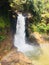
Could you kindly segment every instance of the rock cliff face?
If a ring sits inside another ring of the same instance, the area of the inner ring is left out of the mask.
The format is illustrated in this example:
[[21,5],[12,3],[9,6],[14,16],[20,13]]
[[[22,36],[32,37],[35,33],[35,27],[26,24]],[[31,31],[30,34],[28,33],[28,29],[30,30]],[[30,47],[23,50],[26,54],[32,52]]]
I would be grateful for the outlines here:
[[38,44],[49,43],[49,35],[43,34],[37,33],[39,32],[33,32],[35,33],[31,33],[29,36],[29,40],[32,42],[37,44],[38,42]]
[[32,60],[28,60],[30,59],[26,57],[23,53],[16,51],[16,49],[13,50],[8,54],[1,59],[1,65],[33,65],[31,61]]

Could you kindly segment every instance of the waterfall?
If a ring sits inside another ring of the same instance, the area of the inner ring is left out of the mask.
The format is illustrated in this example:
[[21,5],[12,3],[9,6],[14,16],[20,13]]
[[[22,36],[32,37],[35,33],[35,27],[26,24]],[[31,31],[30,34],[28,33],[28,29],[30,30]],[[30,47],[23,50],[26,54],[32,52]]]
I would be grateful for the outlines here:
[[16,33],[14,37],[14,46],[18,48],[18,51],[25,52],[30,51],[35,49],[32,48],[34,47],[28,44],[26,44],[25,35],[25,18],[22,14],[18,14],[17,22],[16,29]]

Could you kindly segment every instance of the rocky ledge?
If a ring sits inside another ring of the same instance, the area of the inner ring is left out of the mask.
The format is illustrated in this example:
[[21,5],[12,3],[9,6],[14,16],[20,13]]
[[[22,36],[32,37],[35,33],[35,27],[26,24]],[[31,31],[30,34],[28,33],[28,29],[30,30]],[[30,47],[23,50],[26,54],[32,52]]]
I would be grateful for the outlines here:
[[23,54],[23,53],[16,51],[16,49],[13,50],[1,59],[1,63],[0,64],[3,65],[33,65],[30,59]]
[[45,34],[41,34],[37,32],[33,32],[35,33],[31,33],[29,37],[29,40],[33,43],[37,43],[35,44],[39,43],[37,44],[49,43],[49,35]]

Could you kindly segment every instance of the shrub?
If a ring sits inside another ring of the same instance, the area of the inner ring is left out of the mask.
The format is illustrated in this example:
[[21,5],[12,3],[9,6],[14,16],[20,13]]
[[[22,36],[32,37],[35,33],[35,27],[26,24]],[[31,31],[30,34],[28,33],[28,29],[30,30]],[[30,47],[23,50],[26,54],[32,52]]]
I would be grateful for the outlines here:
[[5,23],[2,17],[0,17],[0,28],[5,28]]
[[45,23],[39,23],[37,26],[39,32],[46,33],[47,28]]
[[36,24],[32,24],[30,27],[31,31],[34,32],[45,33],[49,33],[49,24],[46,25],[43,21],[42,23],[39,23],[35,25]]
[[0,35],[0,42],[4,40],[5,38],[5,36],[4,35]]

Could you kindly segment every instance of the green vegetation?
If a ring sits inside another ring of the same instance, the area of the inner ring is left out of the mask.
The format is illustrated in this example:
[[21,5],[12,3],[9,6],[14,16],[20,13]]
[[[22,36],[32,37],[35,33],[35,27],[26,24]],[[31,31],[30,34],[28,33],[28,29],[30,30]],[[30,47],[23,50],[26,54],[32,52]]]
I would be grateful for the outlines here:
[[[10,28],[10,22],[8,9],[7,5],[9,4],[5,5],[6,4],[0,4],[0,41],[4,40],[6,36],[6,34],[9,32],[7,32]],[[2,3],[4,2],[2,1],[1,1]]]
[[46,25],[45,23],[38,23],[40,24],[36,25],[35,24],[30,26],[31,30],[31,31],[35,32],[44,33],[49,33],[49,24]]
[[6,31],[8,31],[10,27],[10,23],[8,17],[5,18],[5,16],[3,17],[2,15],[0,18],[0,41],[4,40],[6,36],[6,35],[8,32]]
[[4,35],[0,35],[0,42],[4,40],[5,38],[5,36]]
[[[30,23],[29,24],[29,28],[31,29],[32,33],[33,31],[36,32],[36,31],[40,33],[49,33],[49,1],[47,0],[28,0],[22,1],[24,0],[18,1],[20,0],[16,1],[18,0],[14,0],[12,4],[11,2],[12,7],[16,6],[15,5],[18,6],[18,10],[19,9],[21,9],[26,12],[30,12],[32,15],[32,19]],[[17,9],[16,7],[15,8]]]
[[6,27],[9,27],[10,26],[8,17],[3,16],[5,17],[1,16],[0,19],[0,28],[2,28],[2,29]]
[[[49,31],[49,3],[48,5],[49,1],[47,0],[36,0],[38,1],[34,0],[28,0],[25,8],[27,9],[27,11],[28,11],[33,15],[32,19],[32,23],[30,23],[30,28],[32,32],[47,33],[48,35]],[[26,7],[27,7],[28,8],[26,8]]]
[[[3,33],[5,36],[5,32],[6,34],[7,32],[10,28],[10,23],[9,14],[9,10],[8,12],[9,8],[8,6],[11,6],[11,8],[16,8],[17,10],[22,9],[24,11],[28,12],[32,14],[32,19],[30,23],[29,22],[29,27],[32,32],[37,32],[35,31],[42,33],[49,33],[49,1],[47,0],[3,0],[5,1],[2,0],[0,5],[0,40],[4,38],[4,36],[1,36]],[[6,2],[6,6],[5,4]],[[9,3],[10,3],[10,4],[9,5]]]

